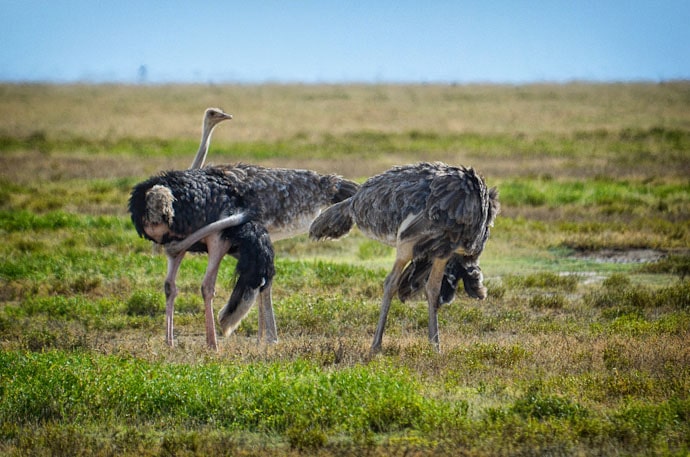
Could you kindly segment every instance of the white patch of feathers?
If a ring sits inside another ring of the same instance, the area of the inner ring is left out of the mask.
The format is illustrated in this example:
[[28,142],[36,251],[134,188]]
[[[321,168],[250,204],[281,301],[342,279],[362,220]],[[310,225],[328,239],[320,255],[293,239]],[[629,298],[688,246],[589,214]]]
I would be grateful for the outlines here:
[[322,212],[318,209],[311,213],[302,214],[298,217],[292,219],[289,224],[281,225],[274,222],[268,224],[267,229],[272,242],[297,236],[308,232],[310,226],[314,219]]

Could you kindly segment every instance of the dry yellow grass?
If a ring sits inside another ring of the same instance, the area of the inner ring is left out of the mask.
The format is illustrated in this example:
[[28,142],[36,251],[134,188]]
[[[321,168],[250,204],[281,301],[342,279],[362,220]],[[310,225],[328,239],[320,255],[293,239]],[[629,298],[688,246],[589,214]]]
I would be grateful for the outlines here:
[[[408,134],[412,132],[444,135],[477,134],[490,141],[493,135],[503,135],[503,149],[513,136],[515,143],[561,135],[555,144],[580,132],[610,132],[614,135],[631,128],[641,132],[655,127],[669,131],[690,129],[690,82],[658,84],[584,84],[505,86],[477,85],[332,85],[188,85],[137,86],[87,85],[0,85],[0,137],[19,139],[37,135],[50,141],[76,139],[94,142],[128,139],[196,142],[199,137],[202,112],[209,106],[219,106],[234,114],[234,119],[216,130],[209,162],[250,160],[263,165],[308,168],[361,179],[397,164],[423,160],[437,160],[476,167],[488,178],[543,175],[580,178],[602,173],[626,173],[627,178],[644,179],[670,172],[664,161],[656,167],[609,167],[608,157],[595,150],[585,161],[573,162],[573,158],[548,152],[549,144],[516,157],[504,152],[485,159],[473,146],[426,152],[367,154],[365,142],[355,155],[312,157],[307,153],[294,157],[276,155],[266,158],[218,156],[214,151],[235,143],[249,144],[259,142],[271,145],[284,140],[293,145],[312,141],[314,149],[350,133]],[[187,167],[195,148],[190,145],[188,154],[168,157],[142,155],[139,160],[125,160],[99,153],[79,154],[74,151],[52,151],[49,157],[37,151],[2,152],[1,172],[14,181],[50,180],[89,175],[94,178],[143,177],[164,169]],[[679,163],[679,170],[690,168],[690,163]]]
[[219,106],[236,116],[230,126],[219,129],[215,134],[217,141],[272,141],[302,135],[340,134],[359,131],[404,132],[415,130],[425,132],[454,133],[461,132],[527,134],[550,132],[554,133],[635,127],[645,129],[655,126],[690,129],[690,114],[687,108],[690,97],[690,82],[658,84],[584,84],[512,86],[458,85],[347,85],[259,85],[128,86],[46,85],[0,85],[0,134],[23,136],[42,131],[49,136],[72,135],[94,139],[128,137],[141,138],[194,138],[198,136],[203,110],[209,106]]

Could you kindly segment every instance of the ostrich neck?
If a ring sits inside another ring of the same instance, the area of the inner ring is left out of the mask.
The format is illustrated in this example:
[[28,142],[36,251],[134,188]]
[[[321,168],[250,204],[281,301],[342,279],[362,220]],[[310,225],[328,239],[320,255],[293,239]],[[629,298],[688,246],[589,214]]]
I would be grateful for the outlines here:
[[213,127],[206,129],[203,130],[199,148],[197,152],[196,156],[193,162],[190,167],[190,169],[194,169],[201,168],[204,164],[210,143],[213,130]]

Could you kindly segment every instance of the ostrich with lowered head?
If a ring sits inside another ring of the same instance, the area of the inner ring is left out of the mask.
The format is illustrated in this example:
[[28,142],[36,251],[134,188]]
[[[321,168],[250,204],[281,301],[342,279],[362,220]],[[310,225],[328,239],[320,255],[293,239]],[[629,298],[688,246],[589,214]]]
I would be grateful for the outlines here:
[[[167,268],[168,274],[166,280],[166,296],[168,288],[167,284],[174,285],[177,272],[186,251],[213,232],[238,225],[246,221],[242,213],[225,218],[199,230],[185,239],[185,243],[179,242],[176,246],[166,245]],[[220,108],[210,107],[204,111],[200,143],[195,158],[188,169],[198,169],[203,167],[210,145],[212,134],[216,126],[222,122],[233,118],[232,114],[226,113]],[[166,211],[166,198],[164,190],[158,189],[163,193],[158,196],[159,211]],[[166,317],[169,322],[169,336],[168,343],[172,346],[172,314]],[[160,252],[163,246],[162,244],[154,244],[154,252]],[[150,217],[157,217],[155,211],[151,210]],[[154,191],[152,197],[156,195]]]
[[439,350],[438,307],[452,299],[459,279],[463,279],[464,286],[469,296],[481,299],[487,297],[479,265],[479,257],[489,236],[489,231],[499,210],[498,193],[496,188],[487,188],[484,179],[471,168],[455,167],[440,163],[419,163],[414,165],[398,166],[367,180],[354,195],[330,207],[315,219],[310,229],[310,238],[315,239],[340,238],[349,232],[355,223],[366,236],[395,247],[397,255],[392,270],[385,279],[380,315],[371,350],[375,352],[380,351],[388,312],[393,297],[397,292],[402,300],[408,298],[418,291],[423,283],[427,297],[429,318],[428,327],[430,342]]
[[268,168],[244,164],[236,164],[166,172],[134,186],[128,203],[132,220],[139,235],[165,246],[168,257],[168,270],[165,281],[166,309],[166,342],[173,346],[173,319],[174,301],[177,294],[175,279],[181,262],[186,251],[208,251],[209,258],[201,289],[205,305],[207,346],[217,349],[217,344],[212,304],[219,264],[226,253],[238,258],[236,269],[237,281],[230,298],[218,315],[224,336],[230,334],[239,324],[258,296],[260,320],[259,339],[265,336],[269,342],[277,341],[277,331],[272,308],[271,287],[274,271],[272,242],[306,232],[314,218],[325,208],[353,195],[359,187],[355,183],[334,175],[323,175],[307,170]]

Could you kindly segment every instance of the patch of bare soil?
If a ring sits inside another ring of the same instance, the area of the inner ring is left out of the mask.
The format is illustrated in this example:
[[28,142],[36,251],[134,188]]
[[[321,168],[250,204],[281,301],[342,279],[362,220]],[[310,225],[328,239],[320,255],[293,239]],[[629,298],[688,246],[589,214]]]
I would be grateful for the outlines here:
[[594,261],[600,263],[649,263],[658,261],[666,257],[667,254],[663,251],[654,249],[642,248],[638,249],[605,249],[590,251],[581,251],[574,254],[577,259]]

